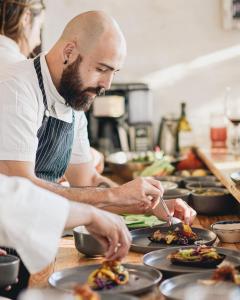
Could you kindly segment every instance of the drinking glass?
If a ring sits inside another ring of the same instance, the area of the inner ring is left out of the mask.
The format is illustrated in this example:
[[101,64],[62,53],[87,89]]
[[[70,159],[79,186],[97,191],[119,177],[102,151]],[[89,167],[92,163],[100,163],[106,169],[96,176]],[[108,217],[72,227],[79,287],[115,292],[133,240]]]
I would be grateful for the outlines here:
[[226,118],[224,114],[220,114],[214,113],[210,115],[210,134],[211,144],[212,148],[226,148],[227,134],[227,125]]
[[226,116],[233,126],[233,132],[234,132],[232,140],[233,152],[236,155],[240,155],[240,137],[239,133],[240,115],[240,93],[237,97],[233,97],[231,93],[231,89],[227,87],[226,91],[225,102],[225,108]]

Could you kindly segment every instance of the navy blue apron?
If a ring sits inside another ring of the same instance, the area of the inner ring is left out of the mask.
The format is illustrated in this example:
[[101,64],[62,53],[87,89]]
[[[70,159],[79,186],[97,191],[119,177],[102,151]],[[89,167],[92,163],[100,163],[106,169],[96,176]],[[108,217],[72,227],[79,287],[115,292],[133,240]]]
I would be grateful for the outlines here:
[[41,69],[40,58],[39,56],[34,59],[34,66],[37,74],[39,86],[42,92],[43,100],[45,111],[43,119],[42,124],[37,133],[38,141],[38,146],[36,155],[35,168],[35,172],[36,176],[43,179],[48,181],[55,182],[64,175],[70,160],[74,135],[74,112],[73,115],[73,119],[72,124],[55,118],[49,115],[49,110],[48,110],[46,94],[45,92],[42,74]]

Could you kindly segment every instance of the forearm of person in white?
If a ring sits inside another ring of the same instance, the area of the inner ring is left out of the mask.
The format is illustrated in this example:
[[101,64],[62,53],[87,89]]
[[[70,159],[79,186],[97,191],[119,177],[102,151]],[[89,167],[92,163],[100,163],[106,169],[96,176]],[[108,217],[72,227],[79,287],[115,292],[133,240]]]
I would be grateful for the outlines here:
[[[0,245],[15,248],[19,254],[30,273],[35,273],[41,270],[53,261],[56,254],[60,236],[64,228],[72,228],[79,225],[86,225],[87,229],[100,241],[105,248],[107,259],[123,258],[127,253],[130,245],[130,235],[125,225],[120,217],[101,211],[90,206],[71,202],[57,195],[40,188],[34,185],[29,181],[25,179],[16,177],[12,178],[1,175],[0,196]],[[120,248],[116,248],[118,244],[122,244]]]

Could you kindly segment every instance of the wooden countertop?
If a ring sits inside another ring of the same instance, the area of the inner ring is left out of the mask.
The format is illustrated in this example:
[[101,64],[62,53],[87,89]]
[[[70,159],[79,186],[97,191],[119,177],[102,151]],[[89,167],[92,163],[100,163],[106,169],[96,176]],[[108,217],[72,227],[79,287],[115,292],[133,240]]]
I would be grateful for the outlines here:
[[[41,272],[31,277],[30,284],[31,287],[44,287],[48,286],[48,278],[51,274],[53,272],[68,268],[101,262],[101,259],[89,259],[78,253],[75,248],[73,238],[62,238],[60,242],[59,249],[55,262],[50,266]],[[213,151],[201,149],[197,149],[197,152],[200,158],[204,161],[207,166],[229,190],[236,198],[240,203],[240,189],[233,183],[229,177],[230,173],[237,170],[240,170],[240,160],[237,161],[224,150]],[[220,220],[240,220],[239,212],[235,215],[217,216],[211,217],[198,215],[195,220],[193,226],[209,229],[211,224]],[[164,298],[159,291],[157,287],[153,291],[144,295],[141,295],[140,299],[149,300],[163,300]],[[142,263],[143,254],[133,252],[129,252],[128,256],[125,258],[124,262],[131,263]],[[240,243],[233,244],[221,243],[218,239],[214,245],[240,251]]]
[[[31,277],[30,287],[45,287],[49,285],[47,281],[52,272],[58,271],[63,269],[68,268],[90,264],[98,263],[102,261],[100,258],[94,259],[87,258],[83,255],[78,253],[75,248],[73,238],[62,238],[60,242],[59,249],[55,262],[48,268],[43,271]],[[239,216],[233,215],[227,215],[225,216],[213,216],[215,217],[198,216],[194,222],[194,226],[201,228],[210,228],[211,224],[219,220],[240,220]],[[124,260],[124,262],[131,263],[142,263],[143,254],[141,254],[134,252],[129,252],[128,256]],[[149,300],[163,300],[164,298],[160,293],[157,288],[150,293],[141,296],[140,299]],[[222,243],[217,240],[215,245],[226,248],[240,251],[240,243],[232,244]]]

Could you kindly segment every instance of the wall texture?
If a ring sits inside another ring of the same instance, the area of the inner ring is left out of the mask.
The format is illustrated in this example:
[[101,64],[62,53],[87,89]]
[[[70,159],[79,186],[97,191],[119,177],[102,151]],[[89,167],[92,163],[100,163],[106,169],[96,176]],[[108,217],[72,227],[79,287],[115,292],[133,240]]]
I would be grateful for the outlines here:
[[240,46],[240,31],[227,31],[222,28],[222,19],[221,0],[112,0],[46,0],[47,8],[44,35],[44,48],[47,50],[59,36],[64,26],[69,19],[77,14],[87,10],[102,9],[109,13],[117,19],[126,37],[128,46],[128,55],[124,68],[116,77],[116,81],[147,81],[152,88],[153,96],[154,113],[153,117],[155,128],[157,129],[161,116],[169,112],[179,113],[179,102],[186,99],[188,107],[187,112],[199,139],[206,134],[210,112],[223,109],[223,99],[226,86],[231,86],[240,97],[240,50],[231,52],[229,57],[222,58],[229,54],[228,48]]

